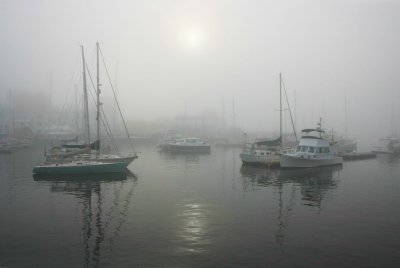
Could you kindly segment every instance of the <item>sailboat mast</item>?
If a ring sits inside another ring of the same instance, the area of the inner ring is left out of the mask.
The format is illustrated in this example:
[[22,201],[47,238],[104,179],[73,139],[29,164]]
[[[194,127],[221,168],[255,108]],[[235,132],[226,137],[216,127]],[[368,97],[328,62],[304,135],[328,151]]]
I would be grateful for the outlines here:
[[97,140],[95,144],[96,144],[96,149],[99,153],[100,141],[100,91],[99,72],[99,44],[97,41],[96,45],[97,51],[97,95],[97,113],[96,117],[97,125]]
[[83,82],[84,100],[84,118],[86,130],[87,138],[87,143],[90,147],[90,129],[89,120],[88,97],[87,93],[86,74],[86,66],[84,54],[83,46],[81,46],[82,53],[83,69]]
[[280,86],[279,84],[280,90],[280,110],[279,108],[280,114],[280,132],[281,144],[283,145],[282,128],[282,80],[281,73],[279,74],[279,78]]
[[78,104],[78,88],[76,84],[75,85],[75,128],[76,134],[77,136],[79,132],[80,134],[79,127],[79,121]]

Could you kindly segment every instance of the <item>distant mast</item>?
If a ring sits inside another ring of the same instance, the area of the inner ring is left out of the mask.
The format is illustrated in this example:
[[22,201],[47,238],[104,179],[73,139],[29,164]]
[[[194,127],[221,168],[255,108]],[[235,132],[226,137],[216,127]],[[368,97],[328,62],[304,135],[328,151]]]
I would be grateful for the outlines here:
[[280,72],[279,76],[279,80],[280,86],[279,84],[280,92],[280,107],[279,109],[280,113],[280,132],[281,146],[283,146],[283,142],[282,129],[282,77]]
[[[115,83],[114,81],[115,87],[115,94],[117,98],[118,89],[118,85],[119,71],[119,63],[117,60],[116,64],[115,73]],[[117,105],[118,104],[114,103],[113,112],[113,128],[115,132],[117,128],[117,116],[116,118],[117,112]]]
[[96,117],[97,125],[97,140],[95,143],[95,148],[97,151],[98,154],[99,152],[100,148],[100,90],[99,71],[99,44],[97,41],[96,45],[97,55],[97,94],[97,113]]
[[80,134],[79,127],[79,114],[78,109],[79,111],[78,106],[78,88],[76,84],[75,85],[75,130],[77,135]]
[[87,143],[90,147],[90,131],[89,118],[88,99],[87,93],[86,74],[86,65],[85,61],[84,52],[83,46],[81,46],[82,53],[83,69],[83,82],[84,100],[84,115],[85,125],[87,137]]

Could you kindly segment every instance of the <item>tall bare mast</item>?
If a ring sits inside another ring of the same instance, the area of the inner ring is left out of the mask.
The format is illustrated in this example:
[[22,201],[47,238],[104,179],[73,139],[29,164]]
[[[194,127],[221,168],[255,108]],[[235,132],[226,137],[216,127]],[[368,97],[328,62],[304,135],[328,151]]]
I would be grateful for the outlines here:
[[87,137],[87,144],[90,145],[90,131],[89,118],[88,99],[87,91],[86,76],[86,65],[85,61],[84,52],[83,46],[81,46],[82,53],[83,69],[83,82],[84,100],[84,118],[86,131]]
[[79,121],[78,104],[78,88],[76,84],[75,85],[75,130],[77,135],[80,134],[79,127]]
[[279,75],[279,80],[280,86],[279,84],[280,90],[280,110],[279,108],[280,114],[280,132],[281,144],[283,145],[282,128],[282,81],[281,72]]
[[99,44],[97,41],[96,45],[97,51],[97,95],[97,113],[96,117],[97,125],[97,135],[96,148],[95,148],[99,154],[100,140],[100,90],[99,71]]

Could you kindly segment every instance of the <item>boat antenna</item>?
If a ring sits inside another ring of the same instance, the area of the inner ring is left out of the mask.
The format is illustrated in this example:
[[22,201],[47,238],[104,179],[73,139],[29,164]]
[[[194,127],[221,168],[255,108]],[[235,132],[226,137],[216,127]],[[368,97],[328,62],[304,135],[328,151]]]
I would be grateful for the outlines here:
[[320,119],[318,123],[316,124],[318,125],[317,129],[319,133],[320,139],[321,137],[322,123],[322,119],[320,116]]

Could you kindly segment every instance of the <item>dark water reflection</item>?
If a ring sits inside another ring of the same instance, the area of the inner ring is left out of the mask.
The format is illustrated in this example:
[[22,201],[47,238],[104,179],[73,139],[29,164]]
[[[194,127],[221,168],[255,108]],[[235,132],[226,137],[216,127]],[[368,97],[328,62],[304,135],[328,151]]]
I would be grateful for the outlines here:
[[226,148],[213,148],[209,154],[171,154],[158,152],[156,146],[140,147],[141,155],[130,167],[135,175],[123,174],[89,177],[32,177],[31,170],[43,148],[39,147],[0,157],[0,267],[268,267],[397,267],[399,262],[400,236],[399,232],[400,214],[400,164],[396,158],[382,158],[344,163],[343,167],[327,167],[315,169],[283,170],[242,166],[239,157],[240,149]]
[[[325,167],[301,169],[269,169],[260,167],[248,166],[241,166],[240,171],[242,175],[244,188],[245,191],[251,191],[262,190],[262,188],[272,188],[276,193],[277,204],[276,225],[277,227],[275,232],[276,242],[280,249],[281,254],[285,254],[285,237],[290,221],[290,217],[293,213],[296,204],[318,208],[319,213],[322,208],[322,202],[326,193],[338,187],[342,166]],[[297,197],[300,201],[296,200]]]
[[135,175],[129,172],[125,173],[116,173],[97,175],[68,175],[64,176],[56,175],[44,175],[34,176],[34,180],[38,182],[41,186],[49,187],[50,192],[71,195],[77,198],[79,206],[76,217],[81,218],[82,244],[84,251],[83,267],[97,267],[101,265],[102,253],[112,250],[115,239],[119,236],[121,227],[125,221],[126,215],[134,193],[134,189],[137,183],[137,179]]
[[294,188],[299,189],[302,195],[301,199],[303,204],[309,206],[316,206],[320,208],[324,193],[332,189],[336,188],[340,178],[340,171],[342,170],[342,166],[323,167],[300,169],[269,169],[260,167],[248,166],[241,166],[240,171],[243,177],[245,190],[253,190],[258,188],[256,187],[276,187],[281,188],[283,184],[293,184]]

